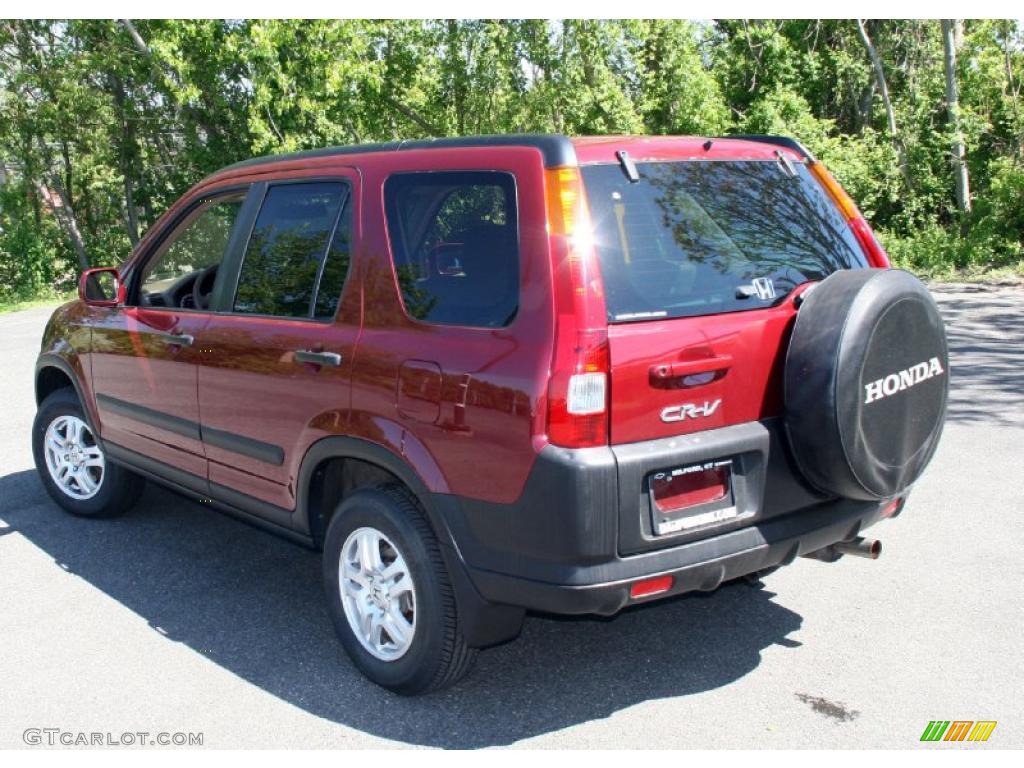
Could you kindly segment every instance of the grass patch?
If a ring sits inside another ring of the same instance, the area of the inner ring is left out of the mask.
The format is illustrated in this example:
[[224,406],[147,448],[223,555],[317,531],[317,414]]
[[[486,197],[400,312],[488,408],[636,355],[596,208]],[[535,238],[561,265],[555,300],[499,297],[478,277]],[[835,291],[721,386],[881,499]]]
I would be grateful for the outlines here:
[[72,299],[77,295],[77,291],[61,291],[49,290],[33,296],[8,295],[0,294],[0,313],[13,312],[38,307],[63,303]]

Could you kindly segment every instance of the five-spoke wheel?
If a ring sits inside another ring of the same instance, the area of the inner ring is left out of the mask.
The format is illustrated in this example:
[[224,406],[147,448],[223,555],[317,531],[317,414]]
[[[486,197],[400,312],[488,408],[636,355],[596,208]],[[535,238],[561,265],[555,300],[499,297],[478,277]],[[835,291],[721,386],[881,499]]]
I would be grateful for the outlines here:
[[101,442],[85,414],[74,389],[66,388],[53,391],[40,404],[33,426],[33,451],[36,467],[44,487],[54,501],[72,514],[89,517],[107,517],[123,513],[136,502],[144,486],[144,478],[108,460]]
[[350,533],[343,546],[339,568],[340,587],[346,617],[353,632],[364,648],[377,658],[387,661],[398,659],[407,652],[412,642],[416,628],[416,602],[413,581],[404,557],[392,541],[375,528],[361,527]]
[[360,489],[345,497],[330,520],[324,540],[323,574],[330,614],[343,646],[361,672],[378,684],[403,694],[421,693],[450,685],[468,672],[477,650],[468,647],[463,635],[454,592],[437,538],[416,498],[404,487],[395,483]]
[[105,466],[104,456],[89,427],[82,419],[72,415],[62,415],[54,419],[47,428],[44,439],[45,462],[51,478],[59,489],[73,499],[86,499],[94,497],[103,483]]

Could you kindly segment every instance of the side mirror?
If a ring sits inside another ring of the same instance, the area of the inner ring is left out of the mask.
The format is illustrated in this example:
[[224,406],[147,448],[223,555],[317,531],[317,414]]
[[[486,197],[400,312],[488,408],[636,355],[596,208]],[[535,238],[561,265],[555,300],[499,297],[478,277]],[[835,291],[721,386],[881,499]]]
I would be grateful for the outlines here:
[[79,297],[86,305],[100,307],[115,307],[125,302],[126,296],[126,289],[121,280],[118,270],[112,267],[103,267],[84,270],[79,282]]

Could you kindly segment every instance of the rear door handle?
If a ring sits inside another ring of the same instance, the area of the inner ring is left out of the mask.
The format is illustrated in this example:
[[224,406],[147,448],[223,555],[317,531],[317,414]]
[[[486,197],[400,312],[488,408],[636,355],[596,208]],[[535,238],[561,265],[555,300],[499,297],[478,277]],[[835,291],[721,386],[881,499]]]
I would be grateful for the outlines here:
[[182,334],[178,335],[172,334],[165,334],[164,338],[167,344],[186,347],[193,345],[194,337],[188,334]]
[[702,384],[722,377],[731,368],[733,361],[731,356],[727,355],[685,361],[661,363],[651,366],[649,370],[650,385],[663,387],[667,385],[671,388],[673,382],[680,381],[685,386],[692,386]]
[[342,361],[342,357],[339,353],[331,352],[319,352],[308,350],[298,350],[294,352],[295,361],[333,367],[339,367]]

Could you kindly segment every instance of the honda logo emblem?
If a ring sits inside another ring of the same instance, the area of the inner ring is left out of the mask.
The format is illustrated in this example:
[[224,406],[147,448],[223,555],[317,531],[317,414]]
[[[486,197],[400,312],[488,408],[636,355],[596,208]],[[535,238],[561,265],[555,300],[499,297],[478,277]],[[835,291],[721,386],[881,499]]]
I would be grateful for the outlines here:
[[753,278],[752,283],[757,295],[760,300],[768,300],[776,298],[776,294],[773,282],[770,278]]

